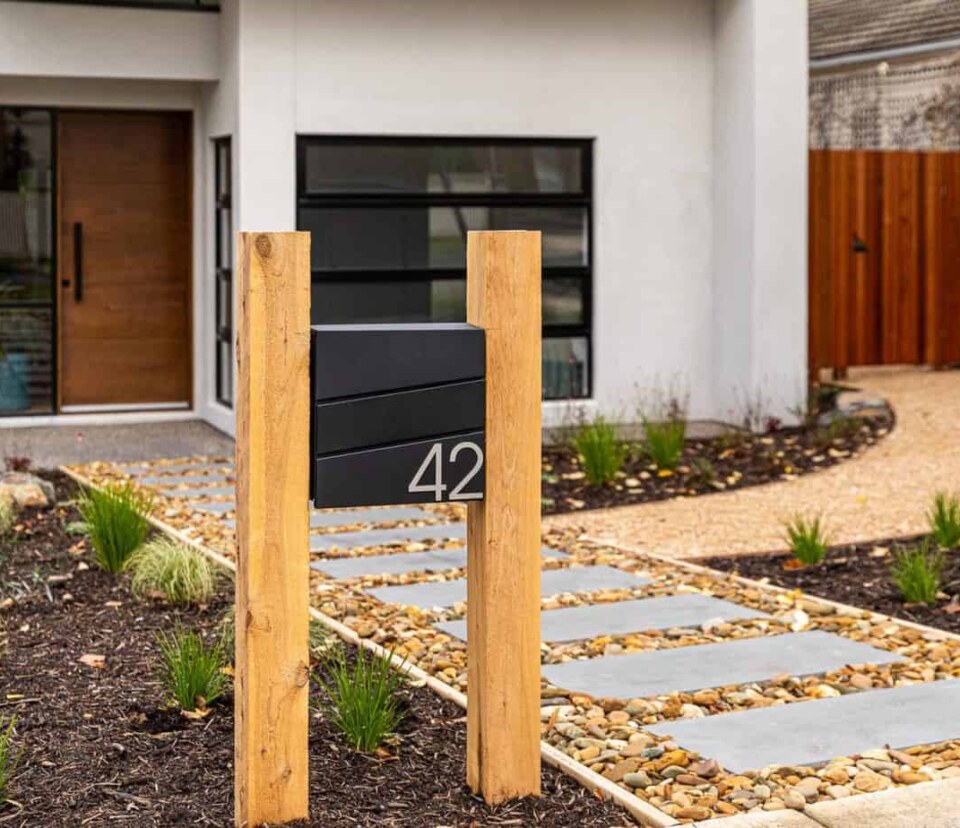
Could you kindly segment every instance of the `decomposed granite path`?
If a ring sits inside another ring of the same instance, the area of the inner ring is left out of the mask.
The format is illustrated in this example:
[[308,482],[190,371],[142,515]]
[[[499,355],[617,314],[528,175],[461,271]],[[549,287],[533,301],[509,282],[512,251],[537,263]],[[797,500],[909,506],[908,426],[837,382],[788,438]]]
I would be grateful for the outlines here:
[[853,543],[926,531],[925,514],[936,490],[960,491],[960,371],[938,371],[900,367],[852,370],[844,384],[859,387],[868,398],[886,398],[895,413],[896,425],[888,437],[862,455],[819,472],[776,483],[729,492],[545,518],[546,528],[579,528],[592,537],[628,544],[658,555],[680,558],[695,558],[784,548],[782,521],[798,513],[824,513],[834,543]]
[[[766,587],[746,585],[725,575],[580,539],[576,532],[545,533],[542,554],[542,739],[662,813],[664,825],[746,814],[753,820],[775,810],[796,812],[887,789],[960,776],[960,638]],[[311,513],[311,597],[315,607],[459,690],[467,691],[465,541],[462,508],[433,505],[421,508],[354,509]],[[149,464],[92,464],[72,470],[93,482],[130,479],[158,494],[158,517],[217,553],[234,556],[230,461],[224,458],[183,458]],[[960,376],[931,375],[944,394]],[[211,493],[211,473],[221,476]],[[723,502],[718,494],[702,502]]]

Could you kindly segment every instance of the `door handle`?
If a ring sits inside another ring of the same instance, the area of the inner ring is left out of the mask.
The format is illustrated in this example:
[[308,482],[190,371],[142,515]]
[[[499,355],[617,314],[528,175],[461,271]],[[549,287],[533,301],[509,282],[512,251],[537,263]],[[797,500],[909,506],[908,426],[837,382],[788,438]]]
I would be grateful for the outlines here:
[[83,226],[81,222],[74,222],[73,227],[74,257],[74,298],[76,302],[82,301],[83,295]]
[[854,234],[852,244],[852,252],[859,254],[868,252],[868,248],[866,244],[858,235]]

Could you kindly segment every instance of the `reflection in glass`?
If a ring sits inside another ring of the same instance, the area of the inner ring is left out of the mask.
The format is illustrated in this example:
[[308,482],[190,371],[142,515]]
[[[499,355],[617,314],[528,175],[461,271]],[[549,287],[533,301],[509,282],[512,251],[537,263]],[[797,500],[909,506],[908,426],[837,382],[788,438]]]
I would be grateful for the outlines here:
[[53,405],[53,386],[52,337],[53,333],[52,290],[54,268],[52,214],[52,130],[50,112],[38,110],[0,108],[0,415],[50,412]]
[[545,338],[542,345],[543,361],[542,367],[543,375],[543,398],[548,399],[578,398],[585,396],[589,386],[587,373],[588,357],[587,339],[579,336],[569,338]]
[[465,194],[490,193],[531,194],[550,193],[581,193],[583,189],[581,170],[583,148],[575,145],[509,144],[486,143],[470,144],[453,143],[428,145],[387,143],[319,143],[306,144],[304,178],[305,192],[312,194],[350,193],[388,193],[405,194],[442,193]]
[[312,232],[311,257],[313,270],[405,270],[466,268],[466,233],[473,230],[540,230],[543,235],[543,263],[544,267],[587,266],[587,218],[585,209],[576,207],[305,207],[299,210],[299,227]]

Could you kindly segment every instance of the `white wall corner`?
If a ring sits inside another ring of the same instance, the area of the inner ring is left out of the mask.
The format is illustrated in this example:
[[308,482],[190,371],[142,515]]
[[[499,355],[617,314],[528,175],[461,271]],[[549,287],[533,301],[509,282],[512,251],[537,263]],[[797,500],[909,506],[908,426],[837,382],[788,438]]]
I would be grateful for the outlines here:
[[761,406],[766,414],[786,420],[806,398],[807,335],[807,6],[805,0],[719,0],[715,6],[714,189],[714,394],[716,410],[727,419],[741,419],[745,408]]

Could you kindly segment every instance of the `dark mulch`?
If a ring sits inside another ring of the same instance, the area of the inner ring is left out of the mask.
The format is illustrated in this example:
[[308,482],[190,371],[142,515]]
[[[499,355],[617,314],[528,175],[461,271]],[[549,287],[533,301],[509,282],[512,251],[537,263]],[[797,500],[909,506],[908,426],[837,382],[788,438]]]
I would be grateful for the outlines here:
[[544,449],[542,484],[543,514],[549,514],[617,506],[661,500],[683,495],[700,495],[772,482],[785,476],[815,472],[839,463],[876,442],[888,433],[892,425],[890,418],[877,416],[845,420],[833,428],[787,428],[760,435],[743,432],[708,440],[688,440],[676,472],[662,477],[640,446],[632,446],[623,469],[624,475],[614,485],[598,487],[589,485],[576,452],[567,444]]
[[[15,803],[0,807],[0,823],[19,827],[127,824],[135,826],[232,825],[233,718],[230,698],[218,702],[207,719],[191,722],[165,708],[157,673],[159,654],[153,638],[158,630],[171,628],[176,621],[213,632],[227,603],[224,598],[204,610],[177,612],[161,605],[136,602],[124,585],[96,569],[77,536],[64,533],[65,522],[78,518],[72,507],[24,514],[16,544],[8,544],[0,561],[0,600],[15,595],[16,603],[0,614],[9,641],[0,659],[0,714],[17,714],[17,738],[26,753],[9,795]],[[489,809],[464,787],[465,726],[462,710],[423,689],[403,690],[407,717],[400,742],[382,759],[355,754],[321,718],[311,720],[311,826],[471,826],[476,825],[611,826],[632,824],[621,809],[606,803],[549,767],[543,770],[544,797]],[[105,656],[103,670],[86,666],[78,660],[87,653]],[[59,477],[60,496],[70,494],[69,482]]]
[[960,549],[945,553],[943,571],[943,592],[948,596],[929,606],[905,603],[889,575],[894,545],[917,543],[919,536],[861,544],[832,547],[824,561],[817,565],[798,569],[784,569],[784,564],[792,558],[784,553],[701,559],[696,562],[715,569],[758,580],[767,579],[773,584],[790,589],[797,588],[808,594],[856,606],[960,634]]

